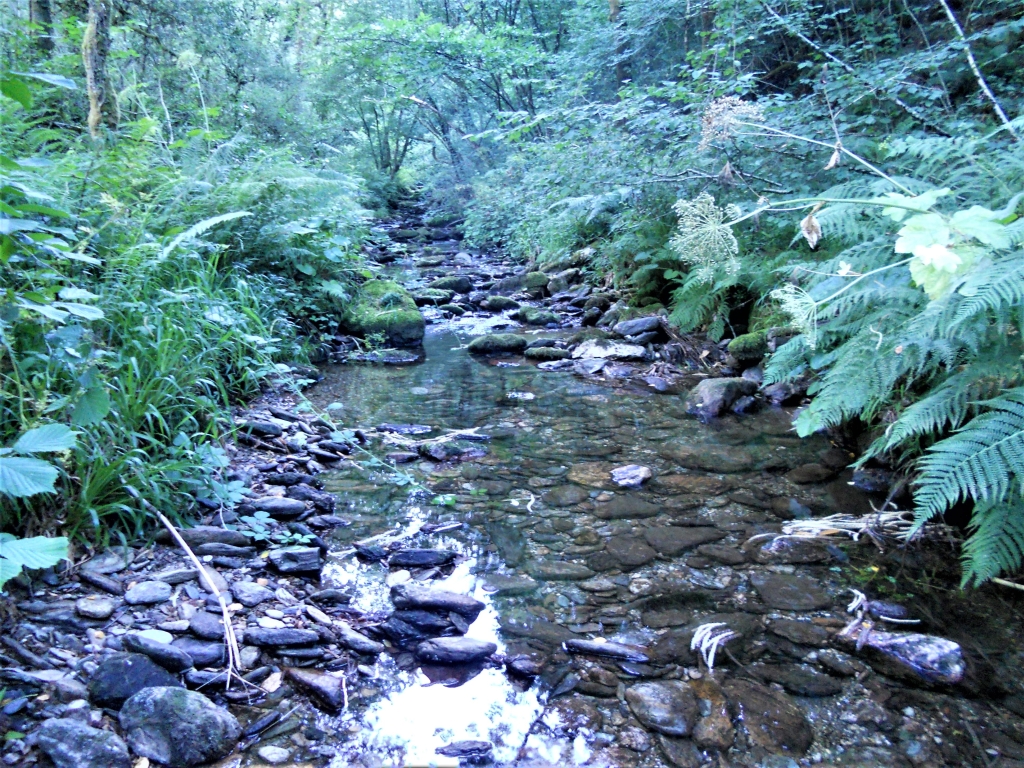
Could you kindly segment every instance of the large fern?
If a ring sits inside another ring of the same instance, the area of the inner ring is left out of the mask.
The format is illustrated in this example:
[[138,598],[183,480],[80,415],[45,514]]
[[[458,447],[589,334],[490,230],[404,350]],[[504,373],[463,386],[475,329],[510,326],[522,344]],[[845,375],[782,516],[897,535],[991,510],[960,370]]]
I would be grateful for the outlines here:
[[962,582],[964,586],[972,583],[976,586],[1002,573],[1019,570],[1024,563],[1024,504],[1018,487],[1009,502],[992,504],[984,503],[976,506],[970,526],[971,535],[965,543],[962,551],[963,571]]

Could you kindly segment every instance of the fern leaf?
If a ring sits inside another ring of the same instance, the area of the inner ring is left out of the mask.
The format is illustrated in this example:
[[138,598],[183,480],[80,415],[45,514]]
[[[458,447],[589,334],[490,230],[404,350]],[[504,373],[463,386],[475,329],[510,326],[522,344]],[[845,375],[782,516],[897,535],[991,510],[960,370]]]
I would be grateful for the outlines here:
[[967,586],[972,583],[976,586],[1000,574],[1018,570],[1024,563],[1024,506],[1018,486],[1015,499],[1008,503],[979,505],[975,508],[970,525],[971,535],[963,545],[962,556],[963,569],[962,586]]
[[177,236],[165,247],[161,253],[161,259],[165,259],[181,244],[209,230],[215,226],[221,223],[252,215],[249,211],[236,211],[212,217],[199,222]]
[[916,517],[920,522],[929,519],[961,500],[970,498],[979,502],[998,503],[1006,498],[1015,477],[1024,477],[1024,386],[1004,392],[1000,397],[982,403],[990,409],[972,419],[965,427],[933,446],[919,462],[920,475],[916,483],[918,489],[915,495]]

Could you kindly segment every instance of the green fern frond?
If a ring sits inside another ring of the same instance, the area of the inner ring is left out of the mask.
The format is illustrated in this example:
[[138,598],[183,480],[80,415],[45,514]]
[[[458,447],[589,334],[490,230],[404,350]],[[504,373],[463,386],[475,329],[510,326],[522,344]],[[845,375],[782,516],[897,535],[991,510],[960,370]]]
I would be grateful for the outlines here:
[[1006,503],[976,505],[969,528],[972,532],[963,546],[962,554],[963,572],[961,586],[977,586],[994,577],[1020,569],[1024,561],[1024,504],[1018,486],[1014,499]]
[[1001,396],[982,403],[988,410],[973,419],[957,432],[933,446],[918,464],[920,470],[915,497],[917,520],[926,521],[963,499],[973,499],[977,502],[999,503],[1005,499],[1015,478],[1024,477],[1024,386],[1005,391]]

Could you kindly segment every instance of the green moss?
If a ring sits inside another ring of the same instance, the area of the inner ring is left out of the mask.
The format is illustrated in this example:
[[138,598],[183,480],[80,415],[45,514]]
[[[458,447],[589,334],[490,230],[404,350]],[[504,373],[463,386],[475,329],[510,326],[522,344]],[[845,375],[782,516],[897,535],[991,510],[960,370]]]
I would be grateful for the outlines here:
[[516,319],[528,325],[536,325],[541,326],[553,323],[557,324],[561,321],[558,314],[551,311],[529,306],[523,306],[515,314]]
[[760,360],[767,351],[767,340],[765,331],[744,334],[736,337],[728,344],[728,352],[734,357],[741,361]]
[[453,275],[434,280],[428,288],[440,290],[448,290],[460,293],[469,293],[473,288],[471,280],[466,275]]
[[383,334],[389,344],[396,346],[411,346],[421,344],[424,334],[425,322],[410,294],[395,282],[383,280],[372,280],[361,286],[355,300],[346,311],[343,322],[351,332],[364,337],[374,334]]
[[503,311],[509,309],[514,309],[519,308],[520,304],[516,301],[508,297],[497,295],[490,296],[481,303],[481,307],[490,311]]
[[476,338],[469,344],[468,349],[471,353],[481,354],[500,353],[498,352],[517,353],[521,352],[526,348],[528,341],[525,337],[513,334],[488,334]]
[[525,288],[530,289],[545,288],[550,280],[549,276],[542,272],[537,271],[527,273],[525,277]]
[[465,314],[466,310],[461,306],[454,304],[446,303],[438,306],[438,310],[446,311],[457,316],[461,316]]
[[570,354],[569,350],[552,347],[536,347],[525,350],[524,355],[526,358],[543,361],[559,360],[569,358]]
[[434,306],[449,303],[455,295],[454,291],[431,288],[425,288],[415,292],[412,297],[417,306]]

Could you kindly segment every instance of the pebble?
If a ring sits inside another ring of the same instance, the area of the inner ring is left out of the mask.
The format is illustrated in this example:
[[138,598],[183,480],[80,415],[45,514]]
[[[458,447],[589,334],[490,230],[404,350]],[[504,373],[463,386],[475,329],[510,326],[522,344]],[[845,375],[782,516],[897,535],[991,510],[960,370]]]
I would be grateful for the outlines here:
[[284,622],[271,617],[260,617],[257,619],[257,623],[261,628],[268,629],[281,629],[286,626]]
[[81,616],[88,618],[99,620],[105,620],[111,616],[121,601],[111,598],[95,596],[81,598],[75,602],[75,610]]
[[291,755],[290,751],[284,748],[275,746],[266,746],[260,748],[257,753],[261,760],[269,764],[274,765],[282,764],[288,761]]
[[126,602],[132,605],[146,605],[164,602],[170,599],[172,589],[170,584],[160,581],[144,581],[127,590],[124,598]]

